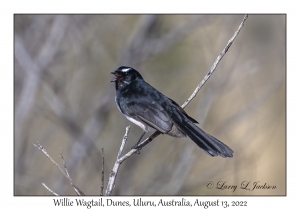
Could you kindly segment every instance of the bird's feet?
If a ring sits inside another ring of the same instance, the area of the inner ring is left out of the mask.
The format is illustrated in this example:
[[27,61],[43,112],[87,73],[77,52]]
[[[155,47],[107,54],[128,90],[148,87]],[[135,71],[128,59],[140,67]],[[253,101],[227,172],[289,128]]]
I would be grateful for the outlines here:
[[132,147],[132,149],[136,149],[136,153],[135,151],[136,154],[140,154],[140,152],[141,148],[139,147],[138,146],[141,140],[145,134],[147,132],[144,131],[143,133],[136,144]]
[[136,144],[130,148],[132,149],[136,149],[136,153],[135,151],[136,154],[140,154],[141,147],[140,149],[138,146],[138,144]]

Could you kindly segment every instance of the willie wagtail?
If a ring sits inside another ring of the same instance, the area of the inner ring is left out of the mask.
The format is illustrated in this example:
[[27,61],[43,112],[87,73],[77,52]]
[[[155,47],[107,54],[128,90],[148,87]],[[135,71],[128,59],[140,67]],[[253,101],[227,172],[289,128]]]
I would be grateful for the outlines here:
[[189,116],[177,103],[160,92],[146,82],[145,82],[140,73],[131,67],[121,66],[115,72],[110,72],[116,76],[111,82],[115,82],[116,94],[115,100],[118,108],[123,115],[129,120],[142,128],[145,131],[135,146],[135,149],[145,133],[153,129],[157,130],[163,134],[167,134],[174,137],[183,138],[187,136],[197,144],[202,149],[208,154],[212,156],[233,157],[233,150],[223,143],[194,124],[198,122]]

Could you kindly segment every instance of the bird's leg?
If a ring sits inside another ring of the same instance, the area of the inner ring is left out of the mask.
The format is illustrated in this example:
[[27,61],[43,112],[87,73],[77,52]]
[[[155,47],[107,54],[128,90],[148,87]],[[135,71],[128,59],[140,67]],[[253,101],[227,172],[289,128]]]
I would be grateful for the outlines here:
[[139,153],[140,148],[139,150],[138,145],[142,139],[146,132],[144,131],[143,133],[136,144],[131,148],[133,149],[137,149],[137,152],[139,155],[140,151]]

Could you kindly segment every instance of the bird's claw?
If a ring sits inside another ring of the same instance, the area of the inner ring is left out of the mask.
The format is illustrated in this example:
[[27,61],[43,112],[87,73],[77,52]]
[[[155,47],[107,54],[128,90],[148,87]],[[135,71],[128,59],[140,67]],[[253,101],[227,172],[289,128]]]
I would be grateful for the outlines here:
[[130,148],[132,149],[136,149],[136,152],[134,153],[140,154],[141,147],[140,149],[136,143],[135,145]]

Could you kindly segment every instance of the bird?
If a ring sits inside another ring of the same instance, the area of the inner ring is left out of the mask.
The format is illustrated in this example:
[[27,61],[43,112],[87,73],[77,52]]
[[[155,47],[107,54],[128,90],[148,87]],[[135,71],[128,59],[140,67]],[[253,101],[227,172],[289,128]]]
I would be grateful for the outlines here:
[[143,133],[133,148],[138,149],[138,144],[146,132],[157,130],[163,134],[166,134],[176,138],[185,138],[187,137],[193,141],[210,156],[220,156],[224,158],[233,157],[234,151],[229,147],[218,139],[207,133],[196,125],[198,122],[187,114],[182,107],[181,107],[173,100],[169,98],[146,82],[138,71],[131,67],[127,66],[121,66],[116,70],[110,73],[116,77],[110,82],[114,82],[116,91],[115,100],[117,106],[120,112],[130,121],[143,129]]

